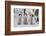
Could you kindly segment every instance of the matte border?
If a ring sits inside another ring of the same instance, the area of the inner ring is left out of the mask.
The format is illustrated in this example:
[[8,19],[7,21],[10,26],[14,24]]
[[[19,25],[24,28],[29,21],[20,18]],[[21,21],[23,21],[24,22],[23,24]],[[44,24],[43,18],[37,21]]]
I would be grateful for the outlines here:
[[[45,31],[45,5],[46,4],[42,3],[30,2],[26,2],[14,1],[5,1],[5,35],[12,35],[25,34],[31,34],[40,33],[44,33]],[[10,20],[11,16],[10,18],[11,14],[11,10],[10,12],[11,8],[10,10],[10,5],[21,5],[34,6],[42,6],[42,30],[36,30],[30,31],[32,30],[28,31],[21,31],[11,32],[10,29]]]

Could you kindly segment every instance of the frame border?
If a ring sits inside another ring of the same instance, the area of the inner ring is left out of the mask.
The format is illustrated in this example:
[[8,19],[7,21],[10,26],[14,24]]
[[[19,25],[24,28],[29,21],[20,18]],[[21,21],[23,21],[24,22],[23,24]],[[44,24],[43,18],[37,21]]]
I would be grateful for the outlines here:
[[[40,33],[44,33],[45,31],[45,3],[41,3],[31,2],[26,2],[14,1],[5,1],[5,35],[12,35],[25,34],[31,34]],[[21,31],[11,32],[10,29],[10,17],[11,19],[10,15],[11,17],[10,5],[21,5],[34,6],[42,6],[42,30],[36,30],[30,31],[32,30],[26,31]]]

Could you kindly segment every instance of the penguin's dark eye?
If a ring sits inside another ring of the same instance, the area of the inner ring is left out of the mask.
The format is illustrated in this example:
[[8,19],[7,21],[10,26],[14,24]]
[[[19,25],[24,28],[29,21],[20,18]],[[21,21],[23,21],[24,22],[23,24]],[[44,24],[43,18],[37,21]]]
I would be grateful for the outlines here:
[[34,16],[33,14],[32,17]]

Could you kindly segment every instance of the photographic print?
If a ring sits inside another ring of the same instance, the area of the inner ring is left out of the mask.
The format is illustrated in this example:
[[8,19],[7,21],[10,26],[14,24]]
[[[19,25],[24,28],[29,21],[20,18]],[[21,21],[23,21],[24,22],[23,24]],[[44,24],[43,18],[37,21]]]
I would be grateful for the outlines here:
[[28,27],[33,26],[31,27],[35,26],[34,27],[38,26],[39,22],[39,9],[35,9],[27,8],[14,8],[14,12],[13,10],[14,14],[14,27]]
[[44,33],[45,31],[45,20],[44,16],[45,18],[45,12],[44,14],[45,10],[44,12],[45,8],[44,10],[45,6],[44,8],[44,3],[40,3],[32,2],[23,2],[11,1],[5,1],[5,34],[8,35],[12,35],[25,34],[31,34],[40,33]]

